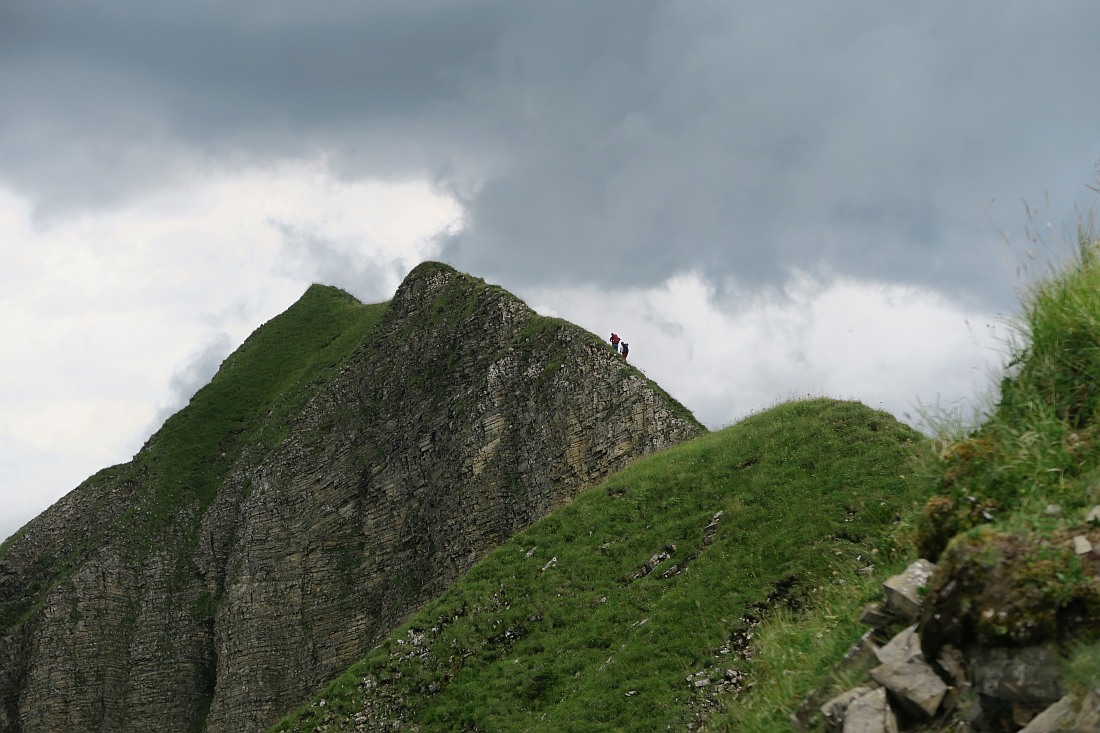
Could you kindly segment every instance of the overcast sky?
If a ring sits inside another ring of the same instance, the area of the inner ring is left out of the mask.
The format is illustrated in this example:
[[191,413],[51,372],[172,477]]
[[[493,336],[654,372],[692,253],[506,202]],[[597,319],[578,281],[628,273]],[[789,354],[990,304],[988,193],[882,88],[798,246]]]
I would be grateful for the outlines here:
[[1076,211],[1092,207],[1100,149],[1099,4],[1093,0],[884,3],[872,0],[747,3],[730,0],[372,0],[154,3],[147,0],[0,0],[0,539],[102,467],[125,461],[255,327],[292,304],[312,281],[338,285],[369,302],[387,300],[408,270],[423,259],[439,259],[515,292],[542,313],[565,317],[605,337],[614,329],[631,343],[631,359],[715,429],[791,396],[820,395],[857,399],[916,423],[922,405],[971,411],[1001,362],[1005,317],[1014,314],[1024,266],[1039,269],[1045,246],[1074,237]]

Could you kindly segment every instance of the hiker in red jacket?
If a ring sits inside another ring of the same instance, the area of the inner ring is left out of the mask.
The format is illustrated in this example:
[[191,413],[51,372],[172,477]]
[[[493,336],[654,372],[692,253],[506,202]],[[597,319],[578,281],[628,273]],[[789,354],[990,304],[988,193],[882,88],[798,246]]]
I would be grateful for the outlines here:
[[616,333],[612,332],[610,338],[610,342],[613,348],[618,353],[619,349],[620,337]]

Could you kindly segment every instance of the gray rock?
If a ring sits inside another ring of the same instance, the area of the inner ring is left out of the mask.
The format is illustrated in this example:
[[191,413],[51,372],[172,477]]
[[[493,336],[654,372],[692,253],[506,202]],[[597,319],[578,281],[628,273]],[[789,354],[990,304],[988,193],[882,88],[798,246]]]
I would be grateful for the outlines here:
[[1052,517],[1058,517],[1062,515],[1063,511],[1061,506],[1057,504],[1048,504],[1045,508],[1043,512],[1045,516]]
[[1050,706],[1034,718],[1022,729],[1019,733],[1075,733],[1075,714],[1073,700],[1067,695]]
[[843,733],[897,733],[898,729],[896,715],[890,706],[884,689],[879,688],[861,696],[848,705],[844,718]]
[[[833,675],[846,675],[853,679],[864,677],[879,663],[875,653],[878,647],[873,640],[874,630],[868,630],[849,649],[843,658],[833,669]],[[792,727],[798,730],[808,729],[816,711],[821,711],[823,695],[822,690],[818,689],[808,694],[790,718]]]
[[901,709],[914,717],[921,718],[930,718],[937,712],[947,692],[947,686],[929,665],[922,660],[911,658],[901,665],[883,664],[871,671],[872,678],[888,690]]
[[875,602],[867,605],[864,609],[859,619],[861,623],[876,629],[880,629],[890,625],[896,621],[895,617],[884,608],[883,604]]
[[895,666],[902,666],[911,659],[924,660],[923,653],[921,649],[921,640],[916,630],[918,626],[914,625],[905,629],[896,635],[885,645],[877,649],[875,653],[880,663]]
[[966,674],[965,663],[962,653],[953,646],[945,645],[936,660],[939,666],[949,677],[952,684],[957,688],[969,688],[969,680]]
[[961,651],[947,644],[941,651],[936,661],[936,665],[939,671],[947,676],[948,691],[941,705],[944,709],[953,709],[958,705],[961,698],[967,694],[971,687],[966,672],[964,659]]
[[851,673],[861,670],[865,673],[878,664],[877,653],[878,646],[873,641],[873,631],[867,631],[848,650],[840,662],[836,665],[835,670],[838,674]]
[[1100,505],[1092,507],[1086,517],[1086,523],[1100,523]]
[[1093,549],[1093,544],[1086,536],[1078,535],[1073,538],[1073,545],[1074,553],[1078,555],[1089,554]]
[[1100,731],[1100,688],[1094,688],[1087,693],[1082,701],[1081,707],[1075,722],[1075,729],[1076,733],[1095,733]]
[[915,620],[919,614],[922,602],[921,591],[927,584],[935,569],[935,565],[924,559],[919,559],[908,566],[904,572],[887,580],[883,585],[887,610],[905,619]]
[[981,695],[982,707],[994,716],[1007,712],[1026,710],[1037,713],[1060,699],[1065,693],[1059,678],[1060,657],[1056,643],[1017,648],[969,646],[966,651],[967,665],[974,689]]
[[846,711],[852,702],[873,690],[866,686],[859,686],[839,694],[821,706],[820,711],[824,717],[835,729],[840,730],[843,725]]

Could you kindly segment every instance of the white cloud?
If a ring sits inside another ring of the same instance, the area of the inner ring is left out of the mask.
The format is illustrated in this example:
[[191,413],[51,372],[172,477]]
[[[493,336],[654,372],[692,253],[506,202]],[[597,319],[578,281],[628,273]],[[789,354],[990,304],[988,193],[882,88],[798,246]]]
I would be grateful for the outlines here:
[[528,301],[540,311],[569,319],[606,338],[614,330],[631,344],[630,361],[674,395],[710,427],[721,427],[786,398],[808,395],[820,395],[859,400],[872,407],[885,410],[911,424],[920,424],[920,406],[969,412],[989,386],[989,376],[1000,366],[1000,322],[994,315],[968,311],[935,291],[916,287],[793,274],[782,289],[716,298],[714,288],[699,274],[680,274],[651,289],[600,290],[595,288],[545,289],[527,291]]
[[[0,536],[5,537],[96,470],[129,459],[163,418],[185,403],[195,389],[209,380],[220,361],[258,325],[290,306],[314,280],[339,285],[368,302],[388,299],[407,270],[436,253],[438,234],[460,227],[462,209],[423,181],[341,181],[328,174],[323,161],[301,161],[263,169],[207,171],[206,177],[155,191],[123,208],[36,223],[31,202],[0,188],[0,337],[5,357],[0,363]],[[298,250],[285,237],[286,227],[308,232],[326,246]],[[362,263],[378,265],[375,273]]]

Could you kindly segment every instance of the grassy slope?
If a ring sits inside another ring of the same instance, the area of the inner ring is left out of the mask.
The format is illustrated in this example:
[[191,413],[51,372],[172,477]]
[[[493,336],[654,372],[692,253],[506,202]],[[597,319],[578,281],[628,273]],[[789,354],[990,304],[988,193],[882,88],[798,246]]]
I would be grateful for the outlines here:
[[[916,435],[890,417],[857,404],[821,399],[783,404],[740,423],[637,462],[504,545],[322,693],[325,704],[314,703],[285,719],[276,730],[355,729],[349,718],[362,708],[361,681],[370,677],[381,707],[423,730],[653,731],[686,719],[695,692],[685,677],[718,664],[714,657],[781,586],[802,599],[815,597],[839,578],[852,578],[869,557],[893,557],[892,525],[896,512],[909,509],[917,497],[906,475]],[[648,575],[633,579],[652,556],[675,544],[675,550]],[[711,545],[704,542],[707,525],[722,511]],[[676,563],[688,563],[686,573],[661,578]]]

